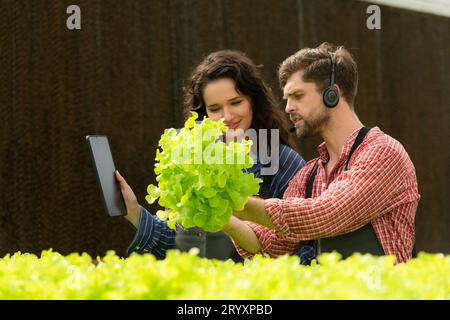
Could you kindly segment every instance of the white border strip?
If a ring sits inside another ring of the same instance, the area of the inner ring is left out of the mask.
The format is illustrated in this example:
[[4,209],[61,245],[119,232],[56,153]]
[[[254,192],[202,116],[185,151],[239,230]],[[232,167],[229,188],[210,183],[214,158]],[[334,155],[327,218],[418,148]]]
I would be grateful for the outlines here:
[[426,13],[447,17],[450,17],[450,0],[358,0],[360,1],[367,2],[373,4],[377,4],[394,7],[416,11]]

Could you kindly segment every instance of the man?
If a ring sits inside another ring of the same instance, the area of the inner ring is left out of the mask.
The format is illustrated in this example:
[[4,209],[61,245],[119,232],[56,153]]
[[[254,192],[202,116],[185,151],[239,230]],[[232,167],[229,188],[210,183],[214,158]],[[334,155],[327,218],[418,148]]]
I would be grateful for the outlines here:
[[295,253],[305,241],[316,239],[317,253],[336,250],[346,257],[356,252],[395,256],[397,263],[404,262],[411,258],[414,244],[414,219],[419,199],[415,169],[406,151],[400,143],[384,133],[377,127],[365,128],[354,111],[354,102],[358,85],[357,66],[350,53],[343,47],[336,48],[324,42],[316,49],[304,48],[286,59],[279,67],[279,78],[286,104],[286,111],[294,125],[293,129],[299,138],[320,135],[324,141],[318,148],[319,157],[308,162],[291,181],[282,199],[263,199],[251,197],[243,211],[236,212],[224,230],[233,240],[240,255],[248,258],[257,253],[266,253],[272,256]]

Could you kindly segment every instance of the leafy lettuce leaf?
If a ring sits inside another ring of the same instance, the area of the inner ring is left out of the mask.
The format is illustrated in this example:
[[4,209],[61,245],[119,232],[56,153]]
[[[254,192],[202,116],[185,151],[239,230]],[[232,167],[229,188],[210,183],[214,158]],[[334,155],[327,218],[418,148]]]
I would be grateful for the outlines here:
[[147,189],[146,202],[153,203],[158,199],[158,204],[169,209],[165,211],[159,210],[157,214],[161,219],[168,221],[169,227],[175,228],[175,223],[180,223],[183,227],[188,228],[196,226],[210,232],[218,232],[229,220],[233,211],[243,209],[249,197],[258,193],[261,180],[244,170],[252,167],[254,163],[249,153],[253,141],[232,142],[225,144],[220,138],[229,128],[221,121],[213,121],[205,117],[200,123],[195,121],[199,115],[193,112],[191,117],[186,121],[184,127],[178,132],[174,128],[166,129],[159,141],[159,148],[156,153],[155,173],[158,186],[150,184]]

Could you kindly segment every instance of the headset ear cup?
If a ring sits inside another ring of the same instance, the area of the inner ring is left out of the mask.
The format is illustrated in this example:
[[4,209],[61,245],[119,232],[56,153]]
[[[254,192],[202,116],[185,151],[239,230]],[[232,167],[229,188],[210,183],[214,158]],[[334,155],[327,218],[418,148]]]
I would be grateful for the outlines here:
[[339,93],[335,86],[331,86],[327,88],[326,88],[323,94],[323,99],[324,103],[327,107],[332,108],[336,106],[338,104],[339,100]]

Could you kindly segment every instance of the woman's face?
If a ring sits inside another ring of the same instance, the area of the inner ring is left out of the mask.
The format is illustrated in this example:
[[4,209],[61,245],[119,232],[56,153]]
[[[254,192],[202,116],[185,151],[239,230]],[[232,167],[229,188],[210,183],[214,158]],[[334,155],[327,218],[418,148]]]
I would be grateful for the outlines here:
[[252,107],[250,98],[236,91],[234,79],[226,78],[221,78],[208,83],[203,90],[203,99],[205,103],[207,115],[211,120],[216,121],[223,118],[225,123],[229,128],[229,134],[233,134],[235,132],[239,135],[240,128],[244,132],[251,127],[252,121]]

